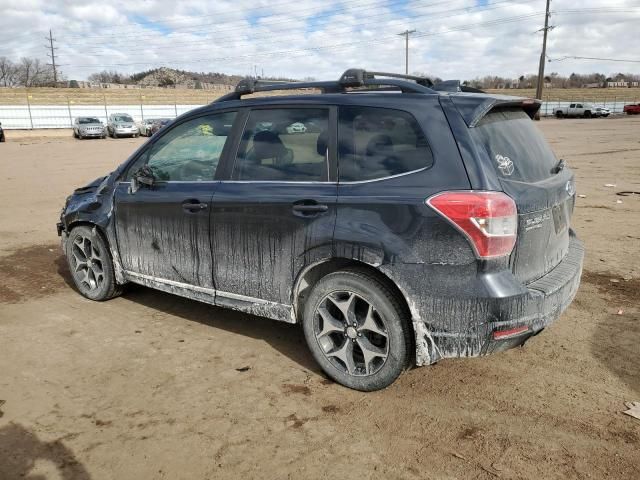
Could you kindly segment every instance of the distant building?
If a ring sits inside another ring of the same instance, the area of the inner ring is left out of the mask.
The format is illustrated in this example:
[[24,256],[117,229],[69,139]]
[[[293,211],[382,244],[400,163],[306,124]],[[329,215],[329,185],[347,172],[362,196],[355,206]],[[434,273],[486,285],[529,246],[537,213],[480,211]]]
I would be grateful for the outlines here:
[[628,88],[629,86],[629,82],[625,81],[608,81],[607,83],[607,87],[610,88]]
[[598,82],[594,82],[596,83],[590,83],[584,84],[583,83],[582,88],[600,88],[603,86],[602,83]]

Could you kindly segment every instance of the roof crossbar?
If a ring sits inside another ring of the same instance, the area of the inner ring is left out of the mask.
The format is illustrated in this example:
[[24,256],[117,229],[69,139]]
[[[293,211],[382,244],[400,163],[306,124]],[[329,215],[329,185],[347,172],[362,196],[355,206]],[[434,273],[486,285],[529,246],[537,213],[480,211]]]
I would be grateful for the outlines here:
[[244,95],[252,94],[257,92],[306,89],[317,89],[325,93],[344,93],[349,88],[360,88],[370,86],[383,86],[394,87],[405,93],[418,93],[435,94],[434,90],[430,88],[433,84],[428,78],[408,75],[379,72],[370,72],[360,69],[349,69],[336,81],[322,81],[300,82],[274,81],[249,78],[241,80],[237,85],[234,91],[219,98],[214,103],[240,99]]

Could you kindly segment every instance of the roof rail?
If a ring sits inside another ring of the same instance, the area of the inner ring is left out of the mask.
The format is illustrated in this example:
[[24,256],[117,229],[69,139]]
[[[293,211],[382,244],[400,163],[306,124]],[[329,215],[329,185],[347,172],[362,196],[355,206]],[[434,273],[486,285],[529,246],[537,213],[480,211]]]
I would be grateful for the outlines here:
[[432,94],[437,93],[430,87],[434,85],[429,78],[408,75],[380,72],[369,72],[362,69],[349,69],[343,73],[338,81],[321,81],[299,82],[276,81],[248,78],[241,80],[237,85],[234,92],[225,95],[214,101],[214,103],[241,99],[242,96],[259,92],[285,90],[312,89],[318,89],[325,93],[343,93],[349,88],[357,88],[371,86],[379,86],[394,87],[404,93],[421,93]]

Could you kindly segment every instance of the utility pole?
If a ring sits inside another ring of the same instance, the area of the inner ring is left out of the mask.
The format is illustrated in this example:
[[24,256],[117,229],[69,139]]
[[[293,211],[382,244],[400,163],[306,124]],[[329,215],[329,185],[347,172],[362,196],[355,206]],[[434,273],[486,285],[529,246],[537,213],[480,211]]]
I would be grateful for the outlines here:
[[412,30],[408,30],[408,29],[403,32],[402,32],[397,35],[404,36],[405,36],[405,74],[409,75],[408,74],[409,51],[409,35],[416,32],[415,28]]
[[546,0],[546,4],[545,23],[543,30],[543,41],[542,50],[539,63],[538,78],[537,86],[536,91],[536,98],[542,100],[542,93],[544,82],[544,78],[546,55],[546,49],[547,37],[548,31],[554,28],[553,26],[549,26],[550,10],[550,0]]
[[53,42],[56,41],[53,37],[52,32],[50,29],[49,36],[44,38],[49,41],[49,45],[45,46],[45,48],[50,49],[50,53],[46,54],[51,58],[52,63],[47,65],[51,65],[53,69],[54,83],[54,87],[57,87],[57,72],[55,58],[55,50],[58,49],[53,47]]

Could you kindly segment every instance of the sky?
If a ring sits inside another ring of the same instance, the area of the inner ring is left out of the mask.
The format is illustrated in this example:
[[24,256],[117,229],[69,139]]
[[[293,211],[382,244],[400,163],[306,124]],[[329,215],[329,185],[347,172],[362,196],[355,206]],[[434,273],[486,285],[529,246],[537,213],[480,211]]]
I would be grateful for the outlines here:
[[[0,0],[0,55],[16,61],[24,55],[48,61],[45,38],[52,29],[57,63],[67,79],[83,80],[91,73],[105,69],[131,73],[162,66],[186,70],[246,75],[252,73],[293,78],[334,79],[348,68],[403,72],[405,67],[404,37],[398,34],[406,30],[417,30],[409,38],[409,70],[448,79],[471,79],[479,76],[494,75],[516,78],[523,74],[536,73],[541,50],[545,0],[215,0],[80,0]],[[549,32],[546,73],[556,72],[560,74],[601,72],[608,75],[618,72],[640,72],[640,0],[552,0],[550,24],[555,27]],[[587,60],[566,57],[584,57],[632,61]]]

